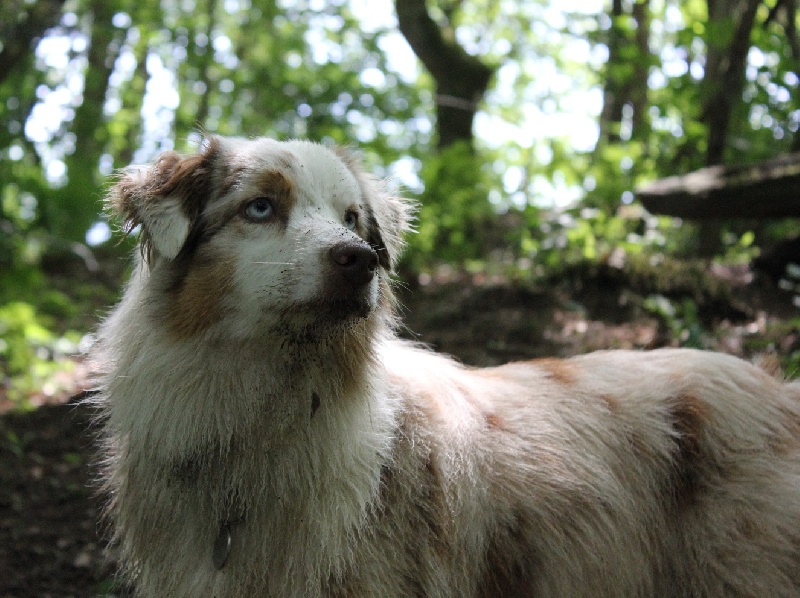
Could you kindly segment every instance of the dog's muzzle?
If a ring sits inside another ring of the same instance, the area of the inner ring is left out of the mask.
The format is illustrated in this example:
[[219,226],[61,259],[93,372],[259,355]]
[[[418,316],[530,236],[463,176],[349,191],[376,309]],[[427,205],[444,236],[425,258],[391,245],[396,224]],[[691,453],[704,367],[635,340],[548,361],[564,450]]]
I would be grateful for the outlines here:
[[325,288],[325,301],[330,306],[341,312],[366,316],[372,308],[370,299],[369,284],[375,277],[379,262],[377,253],[369,244],[360,240],[348,240],[339,242],[332,246],[328,252],[329,262]]

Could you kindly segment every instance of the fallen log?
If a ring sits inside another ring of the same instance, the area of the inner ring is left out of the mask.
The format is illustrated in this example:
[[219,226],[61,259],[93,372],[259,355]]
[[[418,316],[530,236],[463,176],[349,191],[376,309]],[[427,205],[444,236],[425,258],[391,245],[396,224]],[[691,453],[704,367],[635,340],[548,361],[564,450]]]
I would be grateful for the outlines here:
[[760,219],[790,217],[800,217],[800,153],[793,153],[752,165],[707,167],[682,176],[675,176],[657,180],[636,189],[636,195],[646,209],[652,213],[692,219],[732,218],[755,218]]

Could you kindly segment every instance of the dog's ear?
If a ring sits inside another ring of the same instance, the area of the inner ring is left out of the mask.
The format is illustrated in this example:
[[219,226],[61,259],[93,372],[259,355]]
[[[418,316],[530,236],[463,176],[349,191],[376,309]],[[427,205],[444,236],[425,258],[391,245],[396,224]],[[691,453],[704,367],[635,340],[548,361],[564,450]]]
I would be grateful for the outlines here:
[[107,203],[123,219],[123,230],[129,232],[141,225],[141,241],[143,255],[151,262],[153,251],[171,261],[178,255],[201,212],[211,191],[211,184],[213,163],[219,150],[219,143],[212,137],[204,146],[200,153],[184,157],[173,151],[164,152],[150,167],[133,166],[125,169],[109,193]]
[[398,261],[404,245],[404,234],[411,230],[411,222],[414,210],[412,203],[408,200],[393,196],[383,189],[383,183],[377,183],[373,185],[374,190],[365,207],[368,216],[367,229],[367,242],[374,248],[378,255],[380,265],[389,272],[393,271]]
[[386,182],[366,174],[362,168],[358,154],[342,147],[336,149],[336,154],[350,170],[358,182],[364,201],[363,208],[366,214],[367,241],[378,254],[380,265],[387,271],[393,271],[402,251],[405,233],[411,231],[415,210],[413,202],[396,196],[388,192]]

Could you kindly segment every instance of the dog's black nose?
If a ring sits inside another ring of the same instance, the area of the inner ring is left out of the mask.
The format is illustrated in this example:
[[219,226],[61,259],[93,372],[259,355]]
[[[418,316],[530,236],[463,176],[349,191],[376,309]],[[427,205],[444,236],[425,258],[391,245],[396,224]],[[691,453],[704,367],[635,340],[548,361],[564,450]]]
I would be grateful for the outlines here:
[[330,257],[338,272],[343,276],[346,281],[355,286],[363,285],[371,281],[378,265],[378,255],[370,246],[363,242],[353,241],[343,241],[333,246],[330,251]]

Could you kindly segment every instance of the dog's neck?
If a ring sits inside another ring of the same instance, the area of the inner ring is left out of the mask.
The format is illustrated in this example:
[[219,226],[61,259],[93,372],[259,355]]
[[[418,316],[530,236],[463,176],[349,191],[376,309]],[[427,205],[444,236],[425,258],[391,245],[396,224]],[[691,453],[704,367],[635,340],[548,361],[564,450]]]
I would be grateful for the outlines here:
[[[111,408],[112,425],[122,433],[145,436],[131,439],[162,453],[161,457],[209,445],[225,445],[247,433],[242,424],[260,429],[259,433],[278,447],[307,427],[324,412],[340,410],[358,397],[360,401],[372,396],[373,369],[381,366],[374,362],[374,343],[380,342],[382,322],[365,320],[340,329],[318,330],[291,338],[274,335],[263,338],[227,340],[219,335],[177,341],[169,336],[169,330],[153,331],[153,327],[131,323],[123,336],[102,340],[111,363],[107,366],[111,395],[116,398]],[[136,398],[147,396],[158,400],[141,401]]]
[[[381,465],[389,459],[396,416],[385,380],[375,369],[384,367],[374,360],[375,347],[363,343],[379,343],[382,334],[353,327],[344,334],[321,336],[313,343],[298,344],[251,342],[230,344],[215,342],[169,342],[165,332],[153,332],[153,328],[133,324],[124,338],[102,339],[111,360],[106,382],[114,400],[105,406],[110,429],[124,449],[118,453],[120,472],[137,471],[150,476],[149,480],[128,477],[121,485],[118,500],[138,502],[142,484],[191,497],[194,512],[202,514],[204,528],[194,533],[203,538],[194,558],[212,561],[218,566],[242,566],[249,554],[271,554],[268,570],[301,576],[277,582],[276,588],[303,578],[316,581],[343,567],[346,552],[342,544],[363,522],[379,490]],[[141,511],[142,528],[159,527],[168,515]],[[169,509],[179,509],[179,501],[170,503]],[[269,547],[253,546],[253,541],[267,543]],[[246,532],[258,528],[258,536]],[[300,551],[297,544],[310,543]],[[175,510],[176,521],[184,517]]]

